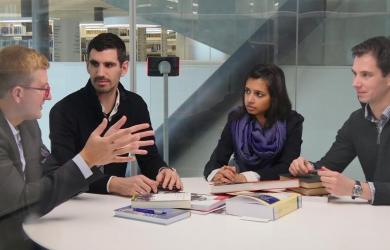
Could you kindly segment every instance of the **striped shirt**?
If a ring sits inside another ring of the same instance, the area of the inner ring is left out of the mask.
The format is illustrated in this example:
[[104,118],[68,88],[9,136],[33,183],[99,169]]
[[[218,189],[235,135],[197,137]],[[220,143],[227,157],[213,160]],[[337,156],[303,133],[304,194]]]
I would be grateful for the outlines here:
[[378,131],[377,138],[377,144],[380,144],[380,136],[383,129],[385,125],[386,125],[390,118],[390,105],[385,109],[379,118],[380,119],[375,118],[370,107],[369,108],[369,104],[366,104],[365,107],[365,118],[371,122],[376,124],[377,130]]

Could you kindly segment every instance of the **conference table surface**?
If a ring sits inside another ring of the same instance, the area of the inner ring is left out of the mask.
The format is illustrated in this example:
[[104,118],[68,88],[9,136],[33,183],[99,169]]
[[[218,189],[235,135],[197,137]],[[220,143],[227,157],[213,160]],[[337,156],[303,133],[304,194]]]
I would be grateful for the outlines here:
[[[302,208],[279,219],[267,223],[241,220],[240,217],[220,214],[201,215],[192,213],[191,217],[169,225],[162,225],[128,219],[113,217],[113,210],[130,204],[129,198],[120,197],[112,195],[101,195],[85,193],[79,195],[57,207],[48,214],[38,219],[25,223],[23,227],[28,236],[37,243],[49,249],[134,249],[138,250],[147,249],[243,249],[341,249],[390,249],[390,236],[388,235],[390,223],[390,206],[373,206],[361,200],[353,200],[349,198],[336,199],[327,203],[324,197],[304,197]],[[206,181],[202,178],[182,178],[186,192],[208,193],[209,189]]]

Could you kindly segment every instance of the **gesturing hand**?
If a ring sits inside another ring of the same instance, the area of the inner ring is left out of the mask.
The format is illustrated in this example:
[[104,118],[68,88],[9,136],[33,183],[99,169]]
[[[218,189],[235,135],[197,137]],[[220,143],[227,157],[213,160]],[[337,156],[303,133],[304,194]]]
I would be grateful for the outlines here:
[[142,138],[153,135],[153,131],[150,130],[141,132],[137,132],[146,129],[150,127],[148,123],[136,125],[125,129],[120,129],[126,120],[126,116],[122,118],[110,128],[104,136],[101,136],[108,123],[107,119],[103,119],[102,123],[92,132],[80,154],[87,164],[87,165],[91,167],[95,165],[105,165],[114,162],[126,162],[134,160],[134,157],[122,156],[121,155],[130,153],[137,154],[147,154],[147,151],[139,148],[145,146],[154,144],[153,140],[141,141]]

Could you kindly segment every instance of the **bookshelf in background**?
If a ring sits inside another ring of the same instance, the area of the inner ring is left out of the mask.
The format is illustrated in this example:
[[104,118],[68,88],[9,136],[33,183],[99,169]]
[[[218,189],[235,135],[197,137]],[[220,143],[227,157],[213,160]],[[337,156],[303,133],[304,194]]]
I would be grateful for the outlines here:
[[80,24],[80,60],[82,61],[86,61],[87,55],[87,48],[90,41],[96,36],[101,33],[103,33],[107,32],[107,28],[101,23],[97,23],[95,24],[89,24],[91,25],[85,24]]
[[[33,46],[32,20],[27,18],[21,18],[17,19],[0,19],[0,48],[6,47],[12,45],[20,45],[25,47],[32,48]],[[49,60],[52,61],[54,53],[53,46],[53,24],[52,20],[49,20],[49,46],[50,56]]]
[[[147,56],[162,56],[161,36],[161,28],[158,26],[149,26],[145,27],[141,25],[136,29],[137,39],[137,61],[146,61]],[[106,26],[102,23],[92,23],[90,24],[80,24],[80,42],[81,60],[85,61],[87,53],[87,48],[90,41],[97,35],[104,32],[110,32],[116,34],[125,42],[127,51],[130,49],[128,48],[130,40],[129,29],[128,25],[117,25],[119,26],[112,25]],[[167,30],[167,44],[166,53],[168,56],[172,56],[176,55],[176,32],[171,30]]]

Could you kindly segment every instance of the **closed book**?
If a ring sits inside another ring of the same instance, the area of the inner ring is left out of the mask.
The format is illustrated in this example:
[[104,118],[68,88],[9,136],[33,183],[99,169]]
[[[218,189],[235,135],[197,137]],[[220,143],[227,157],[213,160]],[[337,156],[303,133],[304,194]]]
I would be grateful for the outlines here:
[[219,185],[211,183],[210,186],[210,192],[213,193],[227,193],[243,191],[253,191],[262,190],[283,189],[290,188],[299,187],[299,183],[298,179],[290,179],[286,180],[273,180],[267,181],[249,182],[243,183],[225,184]]
[[299,187],[297,188],[290,188],[289,190],[293,191],[294,192],[300,193],[300,194],[308,196],[325,195],[329,194],[324,187],[314,188],[307,188]]
[[167,208],[161,209],[155,210],[157,209],[152,209],[136,210],[138,209],[131,206],[127,206],[114,210],[114,216],[131,219],[167,225],[180,220],[191,217],[190,211],[186,210],[175,209]]
[[191,193],[181,192],[159,192],[159,193],[143,195],[137,196],[132,199],[131,205],[136,208],[184,208],[191,209]]
[[299,181],[300,187],[307,188],[319,188],[323,187],[322,183],[319,176],[315,174],[310,174],[303,176],[296,177],[291,175],[292,174],[283,174],[281,175],[280,176],[280,180],[298,179]]
[[275,220],[300,208],[302,203],[301,201],[301,197],[299,194],[291,193],[276,193],[272,194],[268,193],[257,193],[253,195],[239,195],[230,199],[226,201],[226,213],[228,214],[246,217],[257,218],[268,220]]
[[191,209],[201,211],[208,212],[214,210],[214,209],[224,205],[226,200],[231,197],[230,196],[224,195],[214,195],[202,194],[192,193],[191,196]]

